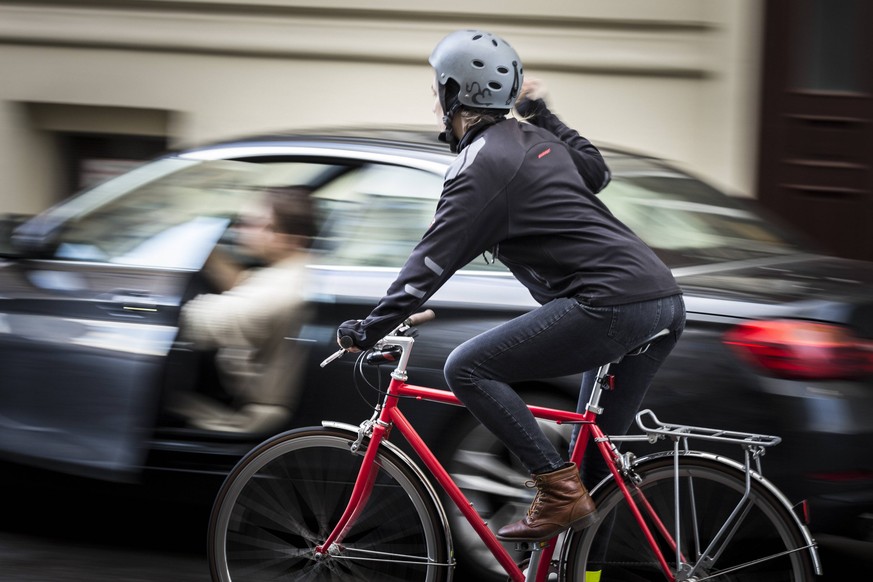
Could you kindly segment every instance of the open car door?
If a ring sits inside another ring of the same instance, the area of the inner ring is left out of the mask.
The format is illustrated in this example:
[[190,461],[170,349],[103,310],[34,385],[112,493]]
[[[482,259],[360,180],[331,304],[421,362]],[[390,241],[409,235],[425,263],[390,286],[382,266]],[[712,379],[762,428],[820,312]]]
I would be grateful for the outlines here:
[[168,356],[176,338],[179,310],[190,292],[190,284],[238,210],[254,196],[251,165],[166,158],[109,181],[34,218],[15,230],[16,253],[0,258],[0,456],[20,462],[103,479],[126,480],[135,476],[143,465],[158,410]]

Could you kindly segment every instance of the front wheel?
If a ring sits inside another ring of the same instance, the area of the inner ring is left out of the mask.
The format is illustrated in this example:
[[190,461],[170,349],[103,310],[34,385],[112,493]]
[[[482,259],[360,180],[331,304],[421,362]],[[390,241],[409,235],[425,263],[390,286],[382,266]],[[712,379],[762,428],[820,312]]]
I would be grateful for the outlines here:
[[356,435],[336,429],[308,428],[285,433],[261,444],[243,458],[227,477],[217,496],[211,515],[208,536],[208,558],[214,582],[234,582],[278,580],[435,581],[447,580],[449,573],[446,537],[440,514],[420,478],[396,455],[383,447],[377,456],[378,474],[368,502],[339,547],[324,557],[316,556],[314,550],[330,533],[345,509],[366,449],[366,441],[357,453],[352,453],[350,447]]
[[[677,568],[677,553],[649,523],[676,580],[716,580],[724,582],[806,582],[814,579],[811,554],[801,530],[789,511],[766,486],[752,477],[748,499],[740,505],[746,486],[745,472],[709,458],[680,457],[679,470],[680,499],[679,528],[680,564]],[[574,535],[566,547],[564,580],[581,582],[586,580],[586,572],[601,572],[601,580],[666,580],[658,561],[636,522],[622,493],[614,481],[610,481],[593,494],[601,518],[596,524]],[[672,537],[676,537],[676,522],[674,476],[674,457],[666,456],[639,463],[636,472],[642,480],[640,489]],[[644,514],[639,494],[634,497]],[[736,518],[728,523],[728,517],[736,510]]]

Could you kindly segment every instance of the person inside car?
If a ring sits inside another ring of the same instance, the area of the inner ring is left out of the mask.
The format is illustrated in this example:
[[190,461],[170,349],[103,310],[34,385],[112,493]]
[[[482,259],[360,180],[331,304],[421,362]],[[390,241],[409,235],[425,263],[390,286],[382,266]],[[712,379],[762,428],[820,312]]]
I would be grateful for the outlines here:
[[263,200],[245,212],[235,230],[241,253],[263,266],[245,269],[216,251],[208,259],[204,272],[222,292],[198,295],[183,307],[180,319],[180,340],[191,342],[194,349],[216,351],[215,361],[221,385],[229,398],[229,404],[197,393],[175,394],[173,408],[185,416],[190,426],[211,431],[266,434],[281,428],[289,421],[296,393],[295,377],[303,365],[304,352],[302,344],[294,341],[307,316],[304,294],[306,289],[308,248],[315,229],[311,190],[305,187],[269,188]]
[[[515,50],[501,38],[481,30],[460,30],[447,35],[436,47],[428,60],[434,69],[435,110],[443,129],[441,136],[458,156],[447,172],[434,219],[384,297],[365,319],[345,321],[337,328],[338,341],[353,341],[352,351],[369,348],[406,317],[418,310],[457,270],[485,252],[504,263],[541,306],[463,343],[450,354],[445,369],[447,384],[474,416],[516,455],[532,475],[537,492],[525,518],[500,528],[496,535],[504,541],[543,541],[566,529],[584,527],[596,521],[596,509],[574,464],[566,462],[543,432],[511,384],[515,382],[582,373],[621,356],[654,333],[666,328],[672,331],[631,364],[615,366],[615,378],[621,389],[604,397],[605,412],[599,422],[606,432],[622,434],[628,429],[653,376],[684,330],[685,312],[680,290],[670,271],[654,253],[595,196],[610,182],[610,173],[596,147],[552,113],[541,98],[542,84],[523,78],[522,62]],[[513,106],[524,120],[507,117]]]

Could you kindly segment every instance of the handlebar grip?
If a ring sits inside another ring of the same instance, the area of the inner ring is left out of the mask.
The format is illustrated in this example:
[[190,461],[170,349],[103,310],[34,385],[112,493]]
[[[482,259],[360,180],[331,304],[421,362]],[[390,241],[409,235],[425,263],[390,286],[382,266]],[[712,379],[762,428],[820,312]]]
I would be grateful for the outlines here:
[[348,336],[343,336],[339,339],[339,343],[342,348],[348,350],[354,346],[354,341],[352,337]]
[[412,326],[417,326],[432,320],[436,317],[434,311],[430,309],[427,309],[423,311],[412,315],[405,321],[405,325]]

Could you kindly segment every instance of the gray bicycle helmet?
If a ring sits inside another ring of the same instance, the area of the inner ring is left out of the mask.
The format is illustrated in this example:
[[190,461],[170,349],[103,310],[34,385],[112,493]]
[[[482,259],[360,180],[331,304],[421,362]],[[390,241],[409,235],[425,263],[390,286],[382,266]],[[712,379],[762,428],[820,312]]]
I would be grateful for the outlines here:
[[[505,41],[496,35],[480,30],[461,30],[451,33],[439,42],[428,59],[436,73],[440,100],[444,113],[454,113],[452,99],[456,97],[461,105],[483,109],[510,110],[518,96],[523,80],[523,73],[521,60],[515,50]],[[445,86],[451,79],[461,88],[457,96],[446,95]]]

